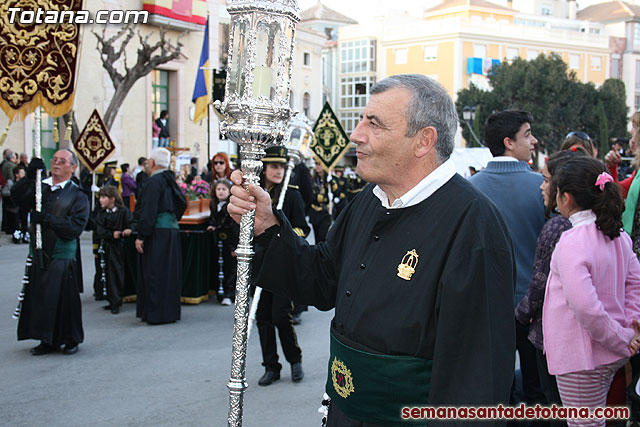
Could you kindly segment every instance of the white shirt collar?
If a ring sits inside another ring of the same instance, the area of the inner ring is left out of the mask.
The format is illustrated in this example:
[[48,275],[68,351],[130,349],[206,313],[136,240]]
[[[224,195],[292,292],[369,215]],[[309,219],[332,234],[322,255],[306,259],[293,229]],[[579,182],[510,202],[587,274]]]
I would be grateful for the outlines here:
[[51,187],[51,191],[55,191],[59,189],[64,189],[66,186],[70,181],[71,180],[67,180],[63,182],[59,183],[55,185],[53,183],[53,179],[52,177],[48,177],[42,181],[43,183],[48,185]]
[[580,225],[585,225],[595,223],[597,218],[595,214],[592,210],[584,210],[575,213],[568,218],[571,223],[572,227],[576,227]]
[[404,208],[419,204],[430,196],[451,179],[456,173],[455,165],[452,159],[448,159],[423,179],[415,186],[402,196],[396,200],[389,206],[387,195],[380,187],[376,185],[373,190],[374,195],[379,199],[385,208],[394,209]]
[[115,206],[111,209],[107,208],[105,210],[109,213],[115,213],[117,210],[118,209],[117,206]]
[[491,159],[491,161],[506,162],[510,162],[508,161],[514,162],[518,162],[519,160],[513,157],[509,156],[496,156]]

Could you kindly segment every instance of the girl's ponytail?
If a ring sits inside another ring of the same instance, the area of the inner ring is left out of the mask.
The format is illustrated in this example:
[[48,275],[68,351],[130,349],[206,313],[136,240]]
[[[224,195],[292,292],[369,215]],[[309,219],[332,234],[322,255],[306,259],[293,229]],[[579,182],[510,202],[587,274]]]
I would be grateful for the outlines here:
[[572,195],[577,206],[582,210],[591,209],[597,217],[596,222],[598,229],[612,240],[620,235],[620,231],[622,227],[622,214],[624,210],[624,204],[619,187],[607,172],[604,164],[599,160],[587,157],[577,157],[570,160],[553,176],[553,180],[557,187],[559,193],[568,193]]
[[[619,236],[622,225],[622,213],[624,210],[624,202],[621,195],[619,185],[611,179],[602,185],[598,185],[596,187],[600,193],[599,197],[592,208],[597,217],[596,224],[601,231],[612,239]],[[602,190],[599,189],[602,186]]]

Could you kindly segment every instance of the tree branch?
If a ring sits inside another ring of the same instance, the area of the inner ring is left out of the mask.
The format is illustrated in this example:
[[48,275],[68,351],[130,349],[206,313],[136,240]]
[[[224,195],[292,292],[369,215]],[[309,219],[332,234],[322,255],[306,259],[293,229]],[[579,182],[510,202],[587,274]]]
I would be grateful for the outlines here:
[[[135,35],[131,25],[124,26],[114,36],[107,40],[104,30],[102,36],[92,31],[98,40],[98,50],[101,56],[103,67],[109,75],[113,84],[115,92],[105,113],[104,121],[109,131],[126,96],[137,80],[145,76],[161,65],[181,57],[187,58],[181,53],[182,44],[180,40],[187,32],[182,33],[177,37],[175,47],[166,36],[168,29],[163,27],[159,31],[159,41],[151,45],[149,41],[152,32],[144,36],[138,31],[139,46],[137,50],[137,60],[131,68],[127,65],[127,47]],[[114,65],[122,56],[124,60],[124,74],[120,73]],[[124,36],[117,51],[112,46]]]

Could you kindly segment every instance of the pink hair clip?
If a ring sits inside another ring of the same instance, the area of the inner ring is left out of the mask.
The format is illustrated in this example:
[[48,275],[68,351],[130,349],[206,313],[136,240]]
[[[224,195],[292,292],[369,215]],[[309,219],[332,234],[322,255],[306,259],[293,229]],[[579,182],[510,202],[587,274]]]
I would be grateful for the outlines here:
[[604,190],[606,183],[610,182],[614,182],[613,178],[610,174],[606,172],[602,172],[598,177],[594,185],[599,186],[599,187],[601,191],[605,191]]

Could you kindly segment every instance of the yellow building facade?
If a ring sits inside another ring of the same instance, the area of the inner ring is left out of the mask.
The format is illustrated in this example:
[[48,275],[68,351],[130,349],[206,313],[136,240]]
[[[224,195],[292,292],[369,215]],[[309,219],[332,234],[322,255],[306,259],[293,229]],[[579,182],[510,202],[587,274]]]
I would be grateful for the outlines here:
[[[610,75],[610,59],[609,38],[602,24],[547,16],[522,14],[516,10],[481,0],[449,0],[434,8],[427,10],[421,18],[404,14],[391,14],[370,24],[342,27],[339,34],[339,47],[360,40],[369,40],[376,45],[375,73],[343,73],[339,75],[339,80],[349,77],[366,76],[376,81],[390,75],[405,73],[424,74],[437,80],[455,99],[457,92],[473,84],[480,88],[490,90],[488,76],[492,66],[516,58],[533,59],[542,54],[556,53],[562,57],[580,81],[601,85]],[[338,113],[348,133],[352,130],[350,119],[360,113],[354,108],[343,108],[339,104]]]

